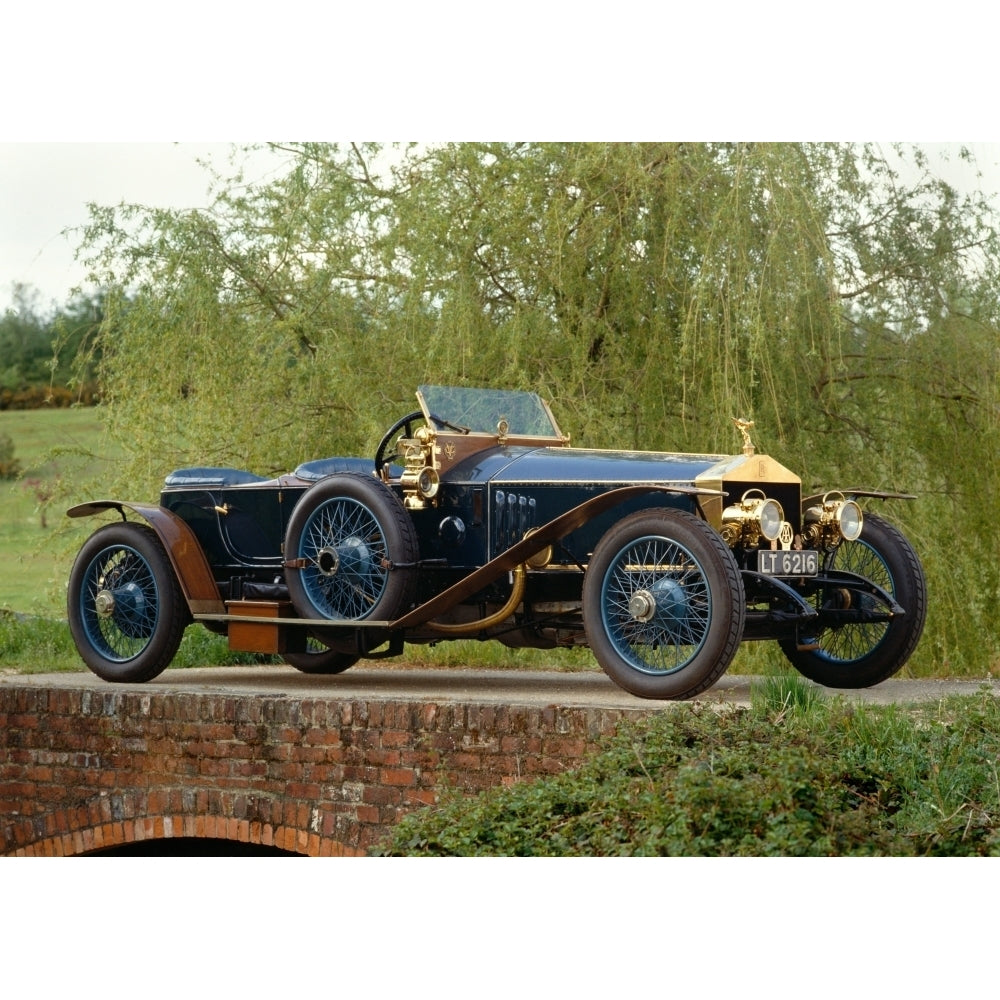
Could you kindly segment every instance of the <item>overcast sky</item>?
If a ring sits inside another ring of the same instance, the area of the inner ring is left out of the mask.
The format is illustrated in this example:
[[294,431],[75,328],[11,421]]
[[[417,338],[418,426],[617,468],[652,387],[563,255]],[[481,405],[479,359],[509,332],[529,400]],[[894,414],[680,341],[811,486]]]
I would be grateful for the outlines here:
[[198,162],[206,159],[225,172],[231,147],[223,143],[0,143],[0,309],[9,308],[14,283],[30,285],[40,293],[42,309],[65,304],[72,288],[85,280],[85,271],[73,258],[80,241],[79,234],[65,231],[84,225],[88,218],[87,204],[115,205],[123,201],[168,208],[207,206],[210,175]]
[[[13,283],[27,284],[38,290],[43,311],[66,304],[71,289],[85,279],[84,271],[73,259],[79,236],[65,231],[86,223],[88,201],[110,206],[123,201],[158,207],[196,207],[208,204],[209,173],[197,161],[208,159],[224,172],[228,169],[228,143],[0,143],[0,311],[10,307]],[[960,189],[969,190],[981,184],[986,194],[1000,193],[1000,143],[971,143],[982,180],[958,158],[959,143],[926,146],[939,173]],[[263,158],[256,161],[258,177],[267,173]],[[995,198],[1000,211],[1000,196]]]

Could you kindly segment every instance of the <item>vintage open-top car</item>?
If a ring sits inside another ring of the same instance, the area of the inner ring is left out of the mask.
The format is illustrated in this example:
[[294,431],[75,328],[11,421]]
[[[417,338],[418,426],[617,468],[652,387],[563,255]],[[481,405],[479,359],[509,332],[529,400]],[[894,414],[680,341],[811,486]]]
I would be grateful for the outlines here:
[[114,509],[122,520],[101,526],[81,547],[68,582],[68,617],[75,643],[89,668],[109,681],[146,681],[167,667],[191,621],[228,636],[230,648],[275,654],[305,673],[335,674],[364,658],[399,655],[405,643],[434,643],[458,637],[492,639],[514,647],[589,646],[602,668],[620,687],[645,698],[678,699],[704,692],[725,672],[742,640],[773,639],[800,673],[828,687],[868,687],[898,672],[917,646],[927,610],[924,574],[912,546],[892,524],[859,508],[858,499],[904,496],[876,490],[844,489],[803,497],[800,478],[753,447],[747,421],[736,421],[744,443],[735,456],[593,450],[571,447],[542,398],[527,392],[422,386],[417,393],[420,408],[394,422],[370,458],[331,458],[308,462],[275,479],[227,468],[187,468],[167,475],[158,505],[111,500],[84,503],[67,511],[72,518]]

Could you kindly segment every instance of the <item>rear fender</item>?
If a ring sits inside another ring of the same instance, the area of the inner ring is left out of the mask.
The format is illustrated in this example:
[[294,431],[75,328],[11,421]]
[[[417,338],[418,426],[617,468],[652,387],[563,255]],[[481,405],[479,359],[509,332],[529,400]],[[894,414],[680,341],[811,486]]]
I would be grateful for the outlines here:
[[199,614],[224,614],[226,610],[208,562],[193,532],[187,524],[170,511],[156,505],[108,500],[100,500],[77,505],[67,510],[67,516],[75,518],[95,515],[110,510],[117,510],[123,519],[127,521],[126,510],[144,519],[156,533],[166,551],[192,615]]

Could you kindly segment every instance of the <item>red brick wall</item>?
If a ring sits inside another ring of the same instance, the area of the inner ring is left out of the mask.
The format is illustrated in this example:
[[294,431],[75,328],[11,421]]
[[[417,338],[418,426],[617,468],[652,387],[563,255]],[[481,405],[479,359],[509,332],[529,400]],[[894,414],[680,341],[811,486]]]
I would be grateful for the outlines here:
[[71,855],[152,838],[207,837],[271,846],[306,855],[364,855],[407,810],[435,803],[444,787],[470,792],[571,768],[625,717],[647,714],[650,709],[540,708],[470,703],[423,703],[398,700],[279,697],[272,696],[4,685],[0,687],[0,855]]

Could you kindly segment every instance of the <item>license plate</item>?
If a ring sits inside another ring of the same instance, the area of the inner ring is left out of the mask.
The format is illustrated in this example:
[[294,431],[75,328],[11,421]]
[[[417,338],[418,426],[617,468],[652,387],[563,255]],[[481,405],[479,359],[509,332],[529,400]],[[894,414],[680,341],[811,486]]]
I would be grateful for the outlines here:
[[819,570],[819,560],[817,551],[807,550],[758,550],[758,572],[764,575],[783,577],[806,577],[818,575]]

